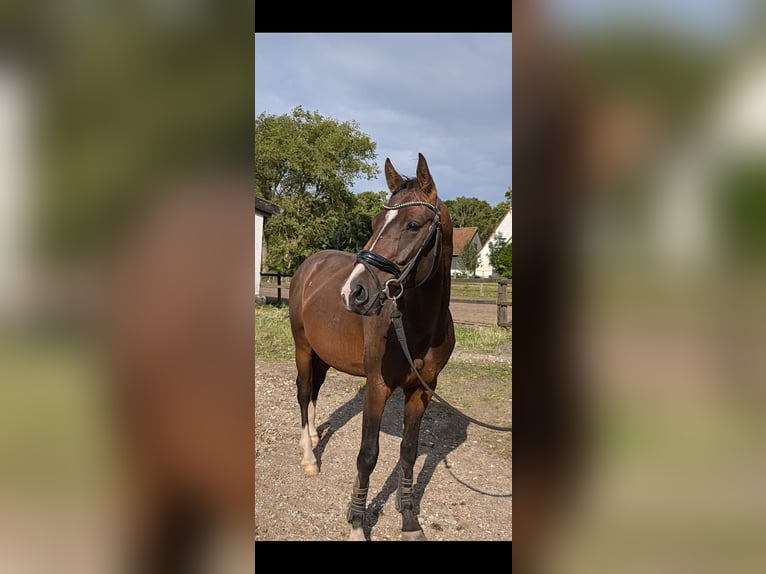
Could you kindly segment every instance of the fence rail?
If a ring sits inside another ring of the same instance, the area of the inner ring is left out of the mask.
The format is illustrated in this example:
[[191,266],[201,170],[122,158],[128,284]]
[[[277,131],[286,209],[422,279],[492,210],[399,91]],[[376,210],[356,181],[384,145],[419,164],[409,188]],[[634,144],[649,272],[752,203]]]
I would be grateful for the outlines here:
[[[512,282],[508,279],[503,278],[488,280],[462,280],[452,278],[451,301],[465,303],[492,304],[497,306],[497,324],[503,327],[511,327],[510,311],[512,304]],[[263,299],[283,303],[288,299],[291,276],[279,273],[261,273],[261,288],[265,287],[272,292],[276,288],[276,295],[261,295]]]

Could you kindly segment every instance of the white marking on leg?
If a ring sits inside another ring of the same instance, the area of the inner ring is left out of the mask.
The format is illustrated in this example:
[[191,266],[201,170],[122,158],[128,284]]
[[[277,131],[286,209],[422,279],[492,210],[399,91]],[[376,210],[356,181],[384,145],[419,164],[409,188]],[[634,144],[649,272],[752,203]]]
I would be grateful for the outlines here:
[[301,464],[304,474],[311,475],[318,474],[319,470],[313,450],[308,424],[302,428],[299,444],[303,452]]
[[315,448],[318,444],[319,440],[318,433],[316,425],[316,405],[314,401],[311,401],[308,406],[308,421],[309,433],[311,441],[312,448]]

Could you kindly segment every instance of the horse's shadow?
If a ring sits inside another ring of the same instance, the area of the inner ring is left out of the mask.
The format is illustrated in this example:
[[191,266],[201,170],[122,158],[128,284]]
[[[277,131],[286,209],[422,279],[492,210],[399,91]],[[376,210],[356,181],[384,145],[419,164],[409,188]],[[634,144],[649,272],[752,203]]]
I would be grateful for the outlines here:
[[[469,422],[438,401],[432,400],[425,411],[420,428],[418,456],[425,455],[425,460],[413,488],[413,498],[415,514],[420,514],[420,501],[438,466],[443,460],[446,465],[447,456],[466,440]],[[333,412],[326,421],[319,425],[320,440],[314,452],[320,464],[323,455],[333,435],[363,410],[365,389],[361,387],[352,398]],[[365,518],[365,533],[369,540],[371,530],[377,524],[379,512],[398,488],[399,474],[399,466],[398,462],[374,498],[368,503]],[[401,438],[403,429],[404,397],[402,390],[397,388],[386,403],[381,426],[381,432]],[[355,464],[355,459],[348,464]]]

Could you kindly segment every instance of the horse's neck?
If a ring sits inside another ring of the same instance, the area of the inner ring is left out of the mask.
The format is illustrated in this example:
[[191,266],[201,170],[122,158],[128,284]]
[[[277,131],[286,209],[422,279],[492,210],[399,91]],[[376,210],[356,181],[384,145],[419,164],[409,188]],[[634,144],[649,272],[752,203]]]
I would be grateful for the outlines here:
[[430,317],[432,321],[446,315],[449,308],[450,290],[450,279],[449,272],[440,269],[422,285],[405,291],[403,298],[405,311],[411,316],[425,316]]

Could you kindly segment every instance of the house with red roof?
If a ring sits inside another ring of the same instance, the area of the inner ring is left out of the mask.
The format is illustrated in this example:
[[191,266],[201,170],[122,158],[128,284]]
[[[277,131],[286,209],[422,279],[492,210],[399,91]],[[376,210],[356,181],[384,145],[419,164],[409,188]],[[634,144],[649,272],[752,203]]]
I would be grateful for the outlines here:
[[453,229],[453,250],[451,272],[453,275],[464,271],[459,261],[460,256],[468,244],[474,244],[478,253],[482,246],[480,235],[477,227],[459,227]]

